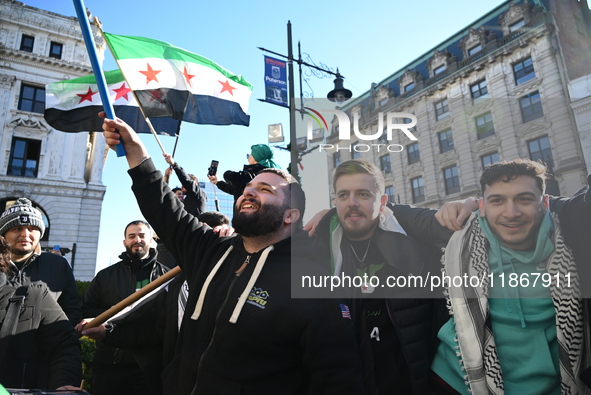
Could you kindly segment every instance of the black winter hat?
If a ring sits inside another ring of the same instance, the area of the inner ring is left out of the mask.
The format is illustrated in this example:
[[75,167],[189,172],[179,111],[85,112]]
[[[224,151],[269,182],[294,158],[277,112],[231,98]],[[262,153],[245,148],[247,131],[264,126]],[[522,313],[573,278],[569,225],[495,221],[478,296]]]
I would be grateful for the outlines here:
[[41,212],[33,207],[31,201],[25,198],[20,198],[0,216],[0,236],[4,236],[8,230],[18,226],[33,226],[38,228],[41,234],[40,237],[43,237],[45,226]]

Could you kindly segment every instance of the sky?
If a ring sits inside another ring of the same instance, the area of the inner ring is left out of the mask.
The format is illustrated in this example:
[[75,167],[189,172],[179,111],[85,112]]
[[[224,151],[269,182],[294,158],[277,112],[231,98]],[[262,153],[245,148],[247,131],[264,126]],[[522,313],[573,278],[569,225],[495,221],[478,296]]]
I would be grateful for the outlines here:
[[[183,124],[174,158],[179,164],[202,181],[207,181],[207,169],[213,159],[219,161],[219,175],[228,170],[241,170],[252,145],[267,142],[267,125],[281,123],[288,139],[289,133],[289,113],[287,109],[258,101],[264,97],[264,68],[262,47],[287,56],[287,22],[291,21],[295,55],[299,40],[304,60],[341,73],[345,78],[345,86],[356,97],[368,91],[372,83],[379,83],[424,53],[431,53],[436,45],[504,2],[499,0],[484,0],[410,1],[406,0],[320,1],[301,0],[296,2],[269,1],[153,0],[131,1],[85,0],[85,7],[101,21],[106,32],[123,35],[142,36],[164,41],[208,58],[237,74],[241,74],[254,86],[249,108],[250,127]],[[97,260],[97,271],[119,261],[118,256],[125,250],[122,243],[124,227],[131,221],[143,218],[132,193],[127,162],[111,151],[106,161],[102,180],[107,189],[103,200]],[[324,98],[334,88],[333,77],[316,78],[304,67],[303,74],[308,77],[308,85],[304,84],[304,97]],[[74,4],[68,0],[20,0],[28,5],[68,16],[75,16]],[[326,188],[328,179],[323,171],[305,173],[301,182],[309,196],[309,189]],[[157,167],[163,171],[166,167],[161,151],[152,135],[141,135]],[[306,219],[319,210],[330,205],[327,195],[308,202]],[[288,151],[274,149],[276,162],[285,170],[290,160]],[[173,137],[161,136],[161,141],[166,151],[172,153],[175,141]],[[108,52],[104,64],[104,70],[112,70],[117,66]],[[296,68],[296,98],[300,95]],[[173,174],[171,184],[180,184]]]

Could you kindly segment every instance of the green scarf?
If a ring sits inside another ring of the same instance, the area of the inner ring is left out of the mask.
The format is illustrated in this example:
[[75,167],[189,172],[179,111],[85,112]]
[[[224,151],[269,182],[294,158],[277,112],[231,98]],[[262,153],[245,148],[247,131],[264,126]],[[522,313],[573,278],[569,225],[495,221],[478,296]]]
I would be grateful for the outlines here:
[[268,168],[280,168],[280,166],[271,159],[275,156],[274,155],[271,149],[268,145],[264,144],[257,144],[251,146],[251,153],[254,158],[256,162]]

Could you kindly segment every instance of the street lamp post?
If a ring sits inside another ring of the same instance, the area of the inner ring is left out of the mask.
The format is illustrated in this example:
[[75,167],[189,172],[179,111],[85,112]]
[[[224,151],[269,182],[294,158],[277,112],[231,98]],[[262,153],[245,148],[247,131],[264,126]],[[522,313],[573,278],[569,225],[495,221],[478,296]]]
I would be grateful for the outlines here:
[[[292,37],[291,22],[288,20],[287,27],[288,53],[288,74],[289,104],[290,126],[290,169],[291,175],[295,177],[299,182],[298,161],[298,157],[296,129],[295,110],[296,112],[295,103],[293,69],[293,60]],[[300,74],[301,72],[301,65],[300,67]],[[301,80],[301,73],[300,78]]]
[[293,61],[297,62],[299,66],[300,88],[300,95],[303,100],[302,85],[302,65],[315,69],[327,74],[333,75],[336,77],[334,81],[335,87],[327,96],[328,99],[339,104],[351,98],[353,93],[349,90],[344,88],[343,83],[344,77],[339,73],[338,68],[336,73],[332,71],[303,61],[301,57],[301,51],[298,51],[298,57],[296,60],[293,55],[291,21],[287,22],[287,38],[288,54],[287,56],[259,47],[259,49],[287,59],[288,67],[288,79],[290,122],[290,158],[291,162],[290,167],[290,173],[299,180],[298,168],[299,150],[297,149],[296,122],[296,111],[301,111],[301,109],[297,109],[295,103],[295,91]]

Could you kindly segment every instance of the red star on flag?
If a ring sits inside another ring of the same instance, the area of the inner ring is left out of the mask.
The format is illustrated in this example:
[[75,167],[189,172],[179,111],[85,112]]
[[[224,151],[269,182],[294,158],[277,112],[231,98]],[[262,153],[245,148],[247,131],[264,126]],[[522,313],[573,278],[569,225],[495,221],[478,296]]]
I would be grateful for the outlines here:
[[188,73],[186,66],[184,66],[183,74],[189,86],[191,86],[191,82],[190,80],[196,76]]
[[127,101],[129,101],[128,94],[128,93],[132,91],[128,88],[127,88],[125,83],[124,83],[118,88],[112,90],[117,93],[116,94],[115,101],[122,97]]
[[88,90],[88,92],[84,94],[75,94],[80,97],[81,97],[81,99],[78,104],[79,104],[87,100],[91,102],[92,102],[92,96],[97,93],[99,92],[92,92],[91,87],[89,87]]
[[145,71],[138,71],[143,74],[147,77],[146,79],[146,83],[147,85],[150,81],[154,81],[158,82],[157,78],[157,74],[158,74],[162,71],[160,70],[153,70],[149,64],[148,62],[147,66],[147,70]]
[[147,91],[149,93],[150,97],[150,98],[149,102],[156,101],[163,104],[166,98],[166,94],[160,90],[158,89],[155,90]]
[[226,91],[228,91],[233,97],[233,90],[237,88],[231,86],[228,80],[225,81],[227,82],[223,82],[218,80],[222,85],[223,87],[221,91],[220,90],[220,94]]

